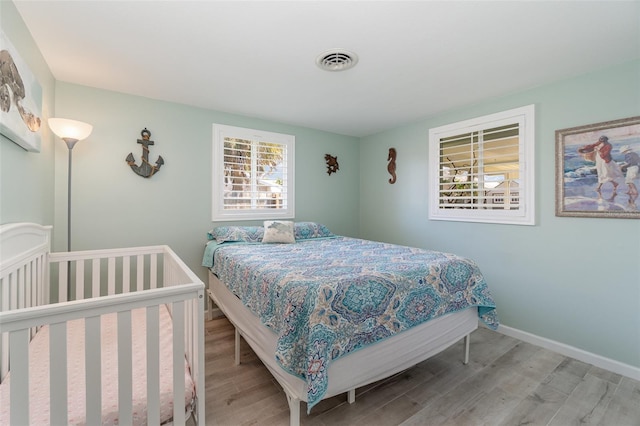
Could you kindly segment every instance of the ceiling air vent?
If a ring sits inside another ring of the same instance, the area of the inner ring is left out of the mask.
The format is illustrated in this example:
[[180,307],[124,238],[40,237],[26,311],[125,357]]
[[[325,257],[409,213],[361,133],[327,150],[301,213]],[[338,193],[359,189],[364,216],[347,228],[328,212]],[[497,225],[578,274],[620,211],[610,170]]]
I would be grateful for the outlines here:
[[358,57],[355,53],[342,49],[333,49],[324,52],[316,58],[316,63],[321,69],[334,72],[347,70],[355,66],[358,61]]

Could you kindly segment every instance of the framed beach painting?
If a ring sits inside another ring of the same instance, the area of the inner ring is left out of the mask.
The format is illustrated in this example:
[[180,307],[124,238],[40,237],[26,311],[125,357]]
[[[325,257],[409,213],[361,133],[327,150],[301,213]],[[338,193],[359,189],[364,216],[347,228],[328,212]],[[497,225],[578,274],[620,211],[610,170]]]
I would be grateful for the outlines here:
[[564,129],[556,131],[556,216],[622,218],[640,218],[640,201],[638,197],[638,191],[640,187],[640,116]]
[[6,35],[0,29],[0,133],[26,150],[36,152],[40,152],[41,144],[42,88]]

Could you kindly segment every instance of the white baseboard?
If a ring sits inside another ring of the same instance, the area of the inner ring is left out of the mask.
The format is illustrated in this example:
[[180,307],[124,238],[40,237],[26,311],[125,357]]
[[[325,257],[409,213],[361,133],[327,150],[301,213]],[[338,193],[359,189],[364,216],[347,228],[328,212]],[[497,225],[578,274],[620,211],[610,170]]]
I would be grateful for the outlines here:
[[574,347],[513,328],[502,325],[500,325],[496,331],[500,333],[553,351],[561,354],[595,366],[630,378],[636,380],[640,380],[640,368],[617,361]]

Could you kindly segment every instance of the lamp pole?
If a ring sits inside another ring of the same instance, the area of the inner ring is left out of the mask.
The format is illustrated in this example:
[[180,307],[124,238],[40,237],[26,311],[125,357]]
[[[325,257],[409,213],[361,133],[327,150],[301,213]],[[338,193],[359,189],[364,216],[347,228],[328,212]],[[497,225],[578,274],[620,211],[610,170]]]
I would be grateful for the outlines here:
[[[68,148],[68,189],[67,228],[68,232],[67,239],[67,251],[71,251],[71,193],[72,171],[72,150],[74,146],[78,141],[78,139],[68,138],[62,138],[65,142]],[[70,274],[70,270],[68,273]]]
[[[68,148],[68,166],[67,221],[67,245],[68,251],[71,251],[71,193],[72,171],[72,149],[77,142],[88,137],[93,129],[92,125],[74,120],[59,118],[49,118],[48,122],[51,129],[55,134],[65,142]],[[67,300],[71,299],[71,261],[67,261]]]

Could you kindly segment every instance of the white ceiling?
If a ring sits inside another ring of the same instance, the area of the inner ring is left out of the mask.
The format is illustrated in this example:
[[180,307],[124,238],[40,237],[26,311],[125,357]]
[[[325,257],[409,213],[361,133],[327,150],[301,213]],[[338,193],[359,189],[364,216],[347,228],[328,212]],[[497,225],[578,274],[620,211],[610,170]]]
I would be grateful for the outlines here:
[[[363,136],[418,120],[441,112],[640,58],[640,1],[278,1],[56,1],[13,0],[57,80],[348,135]],[[351,71],[324,72],[315,65],[316,56],[331,48],[345,48],[358,54],[360,62]]]

